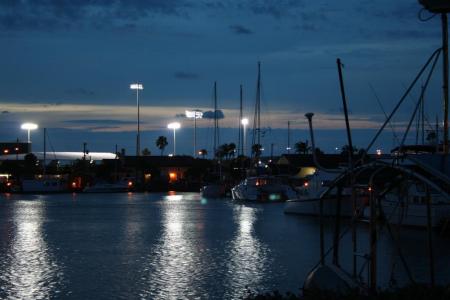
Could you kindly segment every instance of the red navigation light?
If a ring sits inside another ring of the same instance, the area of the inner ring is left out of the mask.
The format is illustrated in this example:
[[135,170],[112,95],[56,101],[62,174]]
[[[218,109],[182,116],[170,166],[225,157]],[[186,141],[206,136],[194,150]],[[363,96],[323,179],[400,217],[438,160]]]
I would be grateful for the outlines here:
[[304,185],[306,187],[308,187],[309,186],[309,182],[305,182]]
[[71,186],[72,184],[72,188],[76,188],[77,187],[77,183],[76,182],[72,182]]
[[9,149],[4,149],[3,152],[4,154],[8,154],[9,153]]
[[133,182],[131,181],[128,182],[128,187],[132,187],[133,186]]
[[9,187],[13,184],[11,182],[7,182],[6,185],[8,187]]

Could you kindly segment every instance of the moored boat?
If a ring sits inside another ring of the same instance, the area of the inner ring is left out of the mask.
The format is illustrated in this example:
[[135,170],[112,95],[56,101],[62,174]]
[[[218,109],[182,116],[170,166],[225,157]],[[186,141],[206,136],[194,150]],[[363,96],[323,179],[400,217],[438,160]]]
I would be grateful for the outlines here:
[[285,201],[288,199],[293,199],[297,197],[295,190],[288,185],[283,183],[279,177],[264,175],[266,176],[261,176],[249,177],[240,182],[240,183],[231,189],[231,192],[233,200],[238,200],[260,202],[276,202]]
[[94,184],[90,186],[86,186],[83,190],[84,193],[111,193],[128,192],[133,190],[134,186],[134,184],[132,180],[127,178],[124,178],[124,179],[117,182],[109,183],[111,182],[99,182]]

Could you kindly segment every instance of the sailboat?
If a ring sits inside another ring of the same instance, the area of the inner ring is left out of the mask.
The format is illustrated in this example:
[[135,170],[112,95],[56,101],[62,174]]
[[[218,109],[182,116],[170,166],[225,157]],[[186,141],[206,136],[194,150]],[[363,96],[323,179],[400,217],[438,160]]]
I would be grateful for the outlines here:
[[43,173],[39,175],[35,175],[33,179],[21,179],[21,188],[20,192],[25,193],[61,193],[69,191],[68,176],[59,174],[55,175],[47,174],[46,171],[46,128],[44,128],[44,150],[43,169]]
[[[288,185],[282,182],[281,178],[270,175],[262,175],[257,172],[256,176],[248,177],[243,180],[231,189],[231,193],[233,200],[244,201],[268,202],[281,201],[285,201],[288,199],[296,198],[296,192]],[[257,89],[256,94],[255,111],[254,120],[252,145],[261,145],[260,114],[261,90],[261,63],[258,61]],[[255,153],[255,159],[257,159],[260,154]]]
[[[201,187],[200,193],[203,198],[221,198],[226,196],[226,187],[221,182],[221,168],[219,163],[218,166],[218,180],[209,182]],[[214,82],[214,137],[213,154],[216,159],[216,153],[219,142],[219,129],[217,101],[217,82]]]

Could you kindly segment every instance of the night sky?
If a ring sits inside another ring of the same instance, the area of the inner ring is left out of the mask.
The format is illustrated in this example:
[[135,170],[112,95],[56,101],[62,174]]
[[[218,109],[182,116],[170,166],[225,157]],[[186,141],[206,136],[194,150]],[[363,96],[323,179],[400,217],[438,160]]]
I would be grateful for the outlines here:
[[[146,147],[158,155],[155,140],[160,135],[168,136],[169,144],[166,153],[171,152],[172,134],[166,127],[169,122],[177,120],[183,125],[177,132],[177,154],[193,154],[193,121],[179,117],[187,109],[213,110],[213,81],[218,83],[218,105],[225,117],[220,120],[220,143],[238,142],[239,84],[244,86],[244,115],[252,119],[256,92],[257,62],[262,62],[261,126],[265,128],[262,143],[267,150],[273,142],[275,155],[287,147],[287,121],[291,121],[291,143],[309,138],[304,113],[314,111],[318,146],[329,153],[345,144],[345,130],[336,64],[338,56],[343,62],[351,124],[356,147],[365,147],[385,118],[377,98],[386,112],[390,112],[418,71],[441,42],[440,17],[425,22],[418,19],[431,17],[416,0],[348,0],[344,1],[268,0],[77,0],[72,1],[40,0],[1,0],[0,5],[0,135],[2,141],[26,140],[26,132],[20,129],[20,124],[26,121],[38,122],[40,129],[32,133],[34,150],[42,152],[43,128],[47,128],[51,146],[56,151],[80,151],[85,141],[91,151],[114,151],[116,144],[131,154],[135,154],[136,99],[128,84],[139,81],[145,86],[140,98],[141,107],[142,149]],[[426,96],[427,127],[434,126],[437,117],[442,122],[441,64],[437,65]],[[394,120],[393,129],[389,126],[374,147],[389,151],[394,144],[392,129],[400,135],[408,120],[420,92],[417,87]],[[198,147],[212,152],[212,119],[198,120]],[[416,138],[413,132],[407,142],[414,143]]]

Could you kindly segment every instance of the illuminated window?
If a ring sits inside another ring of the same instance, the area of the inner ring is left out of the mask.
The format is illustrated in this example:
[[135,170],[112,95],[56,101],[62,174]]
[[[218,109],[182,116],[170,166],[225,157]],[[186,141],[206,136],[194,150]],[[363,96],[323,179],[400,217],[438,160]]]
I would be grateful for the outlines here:
[[169,174],[169,178],[171,182],[176,181],[177,179],[177,173],[173,172],[170,172]]

